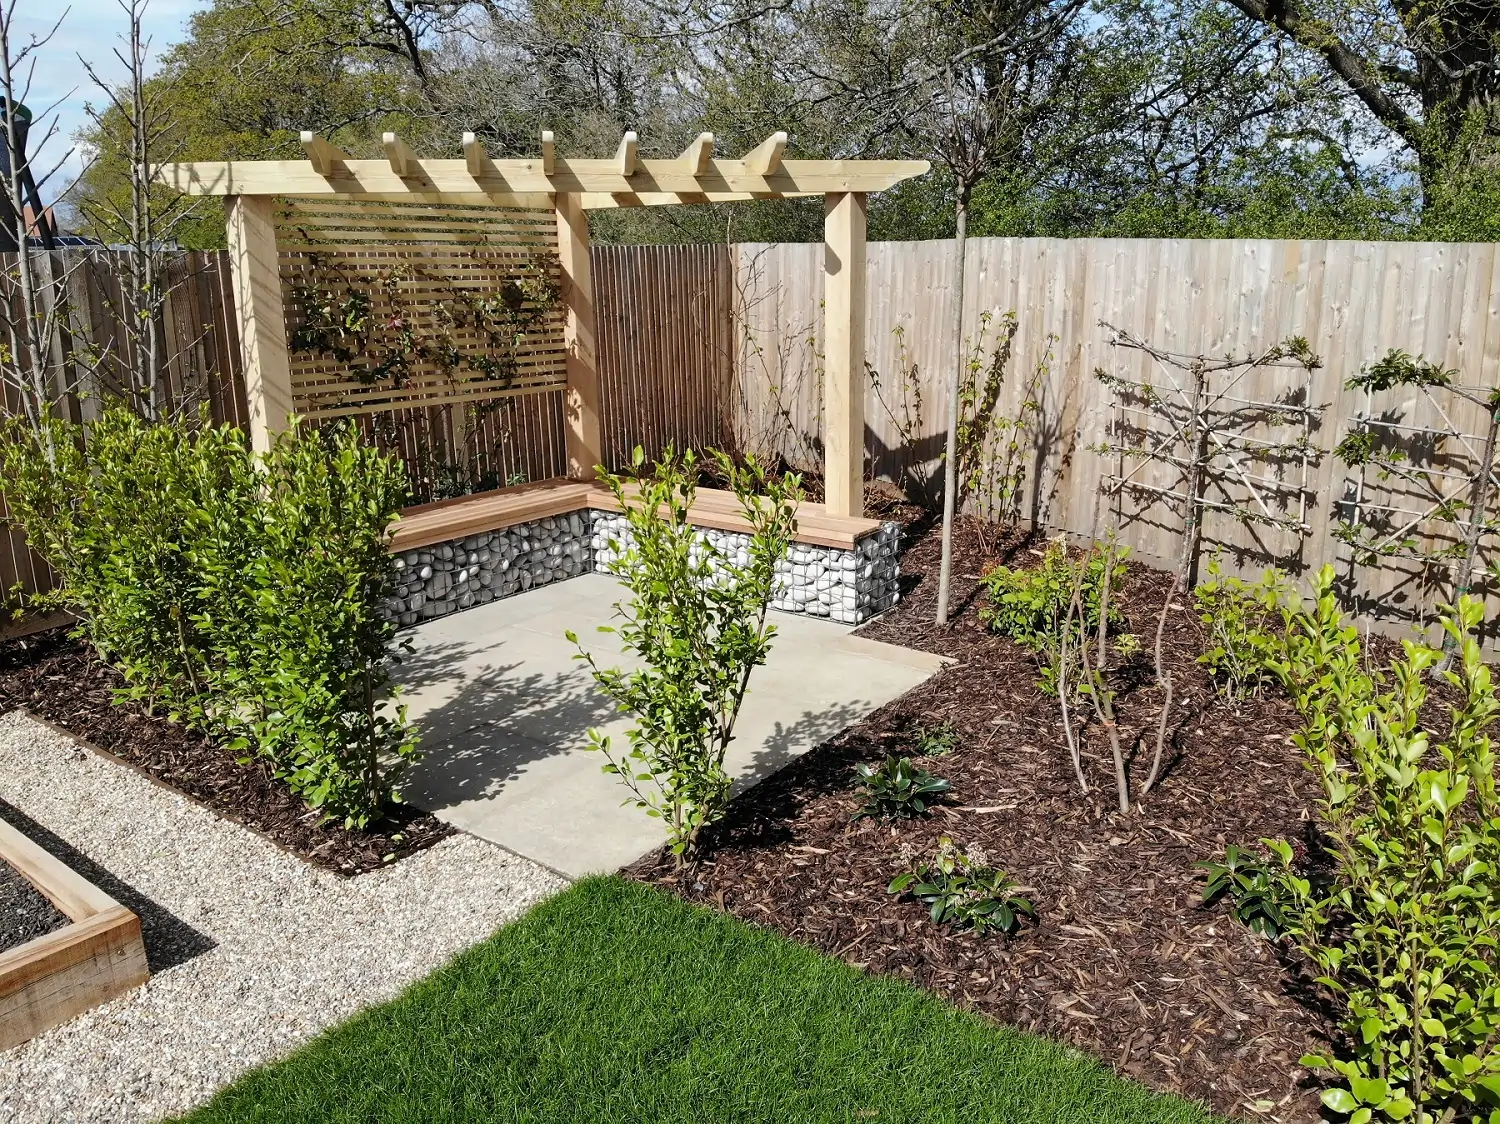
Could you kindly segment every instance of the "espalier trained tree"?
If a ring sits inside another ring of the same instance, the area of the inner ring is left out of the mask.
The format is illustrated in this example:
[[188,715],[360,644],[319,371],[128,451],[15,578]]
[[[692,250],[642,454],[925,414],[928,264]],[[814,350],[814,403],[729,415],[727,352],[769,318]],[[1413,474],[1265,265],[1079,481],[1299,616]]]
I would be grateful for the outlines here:
[[698,462],[690,451],[679,455],[669,447],[649,469],[642,448],[635,448],[631,479],[607,473],[602,476],[625,512],[630,528],[615,570],[629,591],[629,598],[615,605],[621,623],[599,629],[617,636],[625,652],[641,664],[634,672],[601,665],[572,632],[566,633],[602,691],[635,720],[624,747],[591,729],[588,748],[605,756],[604,772],[619,776],[635,805],[666,822],[670,846],[680,865],[701,854],[703,830],[723,818],[732,782],[724,764],[752,670],[766,660],[777,628],[765,619],[777,584],[777,568],[792,543],[801,491],[799,476],[771,478],[753,458],[740,465],[723,453],[710,453],[737,498],[751,534],[747,552],[734,555],[713,545],[688,520],[696,489]]

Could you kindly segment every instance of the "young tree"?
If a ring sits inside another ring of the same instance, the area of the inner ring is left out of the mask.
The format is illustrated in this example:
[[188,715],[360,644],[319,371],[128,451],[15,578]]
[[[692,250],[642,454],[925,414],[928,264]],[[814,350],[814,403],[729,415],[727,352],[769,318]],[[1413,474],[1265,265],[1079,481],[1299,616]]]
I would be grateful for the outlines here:
[[79,59],[106,101],[103,107],[88,106],[98,136],[117,131],[118,152],[123,158],[129,195],[100,194],[80,200],[80,208],[94,229],[107,232],[127,249],[120,306],[110,310],[125,339],[128,354],[116,357],[125,375],[120,385],[133,410],[148,420],[160,420],[170,407],[160,376],[169,357],[162,334],[162,311],[171,294],[167,278],[167,257],[176,253],[175,236],[198,212],[188,197],[152,185],[152,165],[174,159],[182,144],[174,142],[170,84],[149,82],[146,74],[151,44],[142,27],[149,0],[117,0],[127,22],[122,48],[112,52],[126,70],[126,82],[117,86],[102,79],[92,63]]
[[642,449],[636,447],[633,481],[609,474],[603,476],[624,512],[630,528],[610,545],[618,557],[611,567],[629,589],[629,599],[615,605],[620,624],[600,631],[614,633],[640,667],[633,671],[600,666],[572,632],[567,633],[602,691],[635,720],[623,748],[590,729],[588,747],[606,757],[605,772],[618,776],[636,805],[667,825],[669,845],[681,864],[700,855],[703,830],[724,817],[732,782],[724,763],[752,670],[766,661],[777,628],[765,619],[778,581],[777,570],[794,537],[801,482],[796,476],[770,479],[752,458],[742,466],[723,454],[715,454],[716,466],[727,476],[750,531],[743,549],[721,548],[688,521],[699,471],[694,456],[667,449],[658,463],[648,469]]
[[0,275],[0,317],[5,335],[0,352],[0,409],[23,417],[34,431],[49,432],[43,424],[53,404],[71,390],[70,361],[56,345],[58,331],[66,322],[65,284],[61,265],[46,251],[53,249],[51,218],[40,193],[72,154],[69,150],[47,169],[37,165],[37,154],[58,132],[54,103],[35,116],[23,104],[31,92],[39,56],[61,26],[61,17],[47,32],[21,40],[16,21],[18,0],[0,3],[0,148],[0,219],[5,223],[0,249],[15,251],[15,264]]
[[940,163],[951,181],[954,205],[956,283],[952,299],[953,365],[949,379],[942,546],[936,616],[939,625],[947,622],[952,560],[952,530],[958,487],[959,390],[968,358],[962,331],[969,207],[975,186],[999,168],[1049,150],[1047,141],[1069,125],[1066,95],[1077,57],[1076,25],[1084,0],[959,0],[935,4],[921,0],[900,0],[892,5],[852,7],[830,20],[825,59],[811,59],[810,67],[831,99],[861,102],[869,136],[892,137],[897,147],[927,152]]

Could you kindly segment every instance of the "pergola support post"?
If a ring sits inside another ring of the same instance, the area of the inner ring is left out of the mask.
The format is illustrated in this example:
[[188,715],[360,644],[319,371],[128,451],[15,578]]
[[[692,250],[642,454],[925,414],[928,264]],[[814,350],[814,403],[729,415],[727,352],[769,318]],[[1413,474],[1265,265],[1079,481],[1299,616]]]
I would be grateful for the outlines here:
[[866,196],[863,192],[827,193],[825,203],[824,308],[824,418],[825,504],[829,515],[858,517],[863,510],[865,318],[866,314]]
[[578,480],[592,480],[602,459],[599,376],[597,367],[595,306],[591,275],[588,218],[578,194],[560,193],[556,197],[559,258],[562,276],[562,303],[565,311],[564,342],[566,350],[565,431],[568,477]]
[[238,195],[227,197],[227,240],[249,414],[248,427],[253,451],[269,452],[277,433],[288,428],[294,405],[278,263],[272,197]]

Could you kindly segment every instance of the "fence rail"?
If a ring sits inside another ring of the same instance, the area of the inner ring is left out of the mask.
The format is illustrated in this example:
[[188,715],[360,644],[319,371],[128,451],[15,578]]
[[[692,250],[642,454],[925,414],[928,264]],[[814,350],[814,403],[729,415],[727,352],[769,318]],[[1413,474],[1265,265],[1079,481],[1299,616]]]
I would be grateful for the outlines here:
[[[1029,393],[1038,406],[1012,457],[1026,472],[1019,514],[1040,526],[1087,536],[1112,525],[1141,556],[1174,559],[1181,517],[1159,493],[1173,488],[1172,466],[1153,465],[1135,475],[1146,487],[1103,504],[1100,482],[1124,472],[1117,450],[1121,404],[1094,371],[1161,384],[1165,375],[1145,353],[1112,347],[1106,323],[1163,349],[1190,355],[1243,355],[1292,336],[1305,337],[1322,362],[1307,381],[1308,405],[1323,407],[1308,433],[1306,535],[1209,511],[1204,542],[1243,570],[1274,560],[1297,571],[1334,561],[1352,604],[1374,616],[1425,620],[1446,580],[1447,564],[1406,557],[1358,566],[1337,531],[1351,511],[1426,511],[1421,487],[1347,470],[1331,451],[1358,417],[1404,435],[1414,463],[1457,478],[1473,470],[1473,436],[1485,432],[1482,407],[1411,393],[1369,397],[1344,385],[1363,365],[1396,348],[1444,364],[1472,386],[1500,386],[1500,280],[1495,245],[1268,241],[976,239],[968,247],[962,352],[983,379],[1004,337],[1004,314],[1015,312],[1015,331],[993,415],[997,429],[1022,416]],[[605,461],[612,468],[624,464],[634,447],[732,445],[812,471],[821,468],[822,246],[810,244],[593,248]],[[871,244],[868,256],[866,471],[934,499],[940,471],[949,374],[960,359],[950,329],[956,265],[951,241]],[[365,418],[372,436],[407,459],[420,490],[439,494],[449,471],[493,485],[560,474],[563,462],[561,395],[549,392],[463,410],[438,405]],[[245,415],[227,265],[220,254],[189,254],[173,265],[178,283],[163,317],[172,352],[165,376],[177,401],[207,401],[216,420],[240,423]],[[70,283],[72,346],[113,357],[99,366],[101,386],[116,378],[122,348],[111,325],[119,288],[110,254],[100,252]],[[13,532],[0,543],[0,582],[44,589],[51,577]],[[1231,394],[1253,401],[1274,400],[1289,389],[1285,369],[1254,370]],[[1456,539],[1451,523],[1417,519],[1417,553],[1440,551]]]

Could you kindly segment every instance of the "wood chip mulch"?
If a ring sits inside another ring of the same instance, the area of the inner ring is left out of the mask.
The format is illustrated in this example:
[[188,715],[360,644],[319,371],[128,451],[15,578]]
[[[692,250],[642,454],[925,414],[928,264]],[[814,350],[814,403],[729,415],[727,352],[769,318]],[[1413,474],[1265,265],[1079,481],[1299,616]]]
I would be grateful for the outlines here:
[[[1126,815],[1116,811],[1109,746],[1096,725],[1084,739],[1090,794],[1080,794],[1068,759],[1056,702],[1038,691],[1032,656],[988,631],[978,619],[980,573],[997,560],[1026,564],[1038,543],[985,541],[972,523],[960,523],[956,537],[954,620],[945,630],[932,624],[940,535],[929,518],[909,525],[901,605],[861,631],[871,638],[943,654],[958,662],[737,799],[705,862],[679,874],[666,853],[646,857],[628,873],[835,955],[863,969],[907,979],[984,1015],[1085,1049],[1129,1076],[1249,1119],[1304,1122],[1318,1120],[1318,1086],[1297,1058],[1325,1047],[1331,1030],[1309,989],[1273,945],[1234,922],[1223,905],[1204,908],[1194,863],[1265,835],[1305,841],[1315,783],[1288,737],[1296,723],[1288,702],[1270,694],[1235,705],[1216,692],[1195,658],[1204,649],[1200,625],[1182,597],[1168,619],[1164,649],[1177,686],[1168,766],[1159,785]],[[887,895],[905,844],[929,855],[944,834],[967,847],[977,846],[1030,889],[1041,919],[1010,938],[954,934],[930,924],[921,905]],[[896,824],[852,817],[860,806],[851,767],[892,753],[912,754],[914,727],[950,721],[962,735],[958,751],[922,762],[953,785],[950,801],[925,819]],[[1117,709],[1135,788],[1145,779],[1160,705],[1148,654],[1170,578],[1133,565],[1120,602],[1146,652],[1116,671]]]
[[453,829],[436,818],[407,805],[390,805],[385,816],[367,831],[346,829],[339,823],[321,823],[321,814],[311,809],[255,761],[240,764],[236,754],[133,702],[114,703],[113,691],[124,683],[119,673],[96,658],[89,646],[69,638],[63,629],[0,642],[0,712],[21,707],[206,806],[219,815],[254,829],[272,842],[316,865],[347,876],[373,871],[451,835]]

